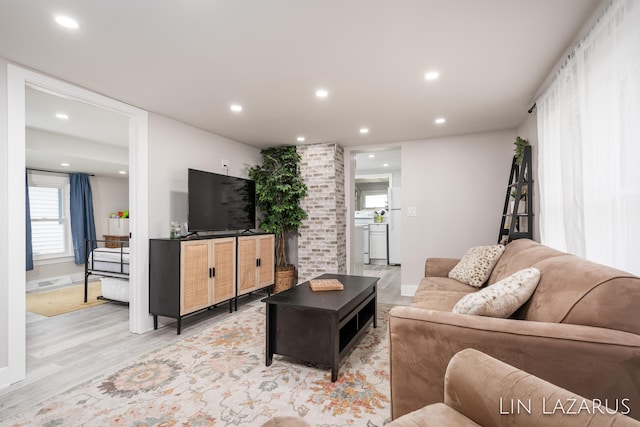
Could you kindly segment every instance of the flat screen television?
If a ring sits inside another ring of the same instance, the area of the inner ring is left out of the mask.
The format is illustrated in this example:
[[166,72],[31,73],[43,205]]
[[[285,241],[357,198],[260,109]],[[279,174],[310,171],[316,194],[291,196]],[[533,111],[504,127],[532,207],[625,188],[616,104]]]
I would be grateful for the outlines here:
[[245,230],[254,229],[256,220],[255,182],[251,180],[192,169],[188,169],[188,227],[190,232]]

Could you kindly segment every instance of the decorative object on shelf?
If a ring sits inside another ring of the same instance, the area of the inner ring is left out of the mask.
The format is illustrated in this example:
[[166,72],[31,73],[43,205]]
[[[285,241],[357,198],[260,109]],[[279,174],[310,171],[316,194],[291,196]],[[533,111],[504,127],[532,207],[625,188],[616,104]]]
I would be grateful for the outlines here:
[[385,209],[381,209],[377,211],[374,211],[374,219],[376,223],[382,223],[383,218],[382,218],[385,213],[386,213]]
[[339,280],[335,279],[313,279],[309,281],[310,288],[314,291],[324,291],[339,290],[343,290],[344,286]]
[[[517,213],[527,213],[527,207],[526,203],[527,197],[527,187],[522,187],[522,193],[519,198],[519,201]],[[514,212],[515,203],[515,199],[517,198],[516,190],[512,190],[510,194],[513,200],[510,201],[510,212]]]
[[250,178],[254,180],[256,185],[256,203],[263,215],[260,226],[265,232],[276,234],[276,268],[275,293],[292,287],[295,273],[295,267],[287,262],[285,232],[297,232],[301,223],[307,216],[306,212],[300,207],[300,201],[307,195],[307,187],[301,175],[299,165],[301,159],[294,146],[280,146],[262,150],[263,163],[250,168],[248,172]]
[[524,154],[524,150],[526,146],[530,146],[527,140],[521,138],[521,137],[517,136],[515,141],[514,143],[515,147],[515,151],[514,156],[516,160],[516,164],[521,167],[522,163]]
[[179,221],[171,221],[170,232],[170,238],[173,239],[177,239],[181,238],[181,232],[180,225]]

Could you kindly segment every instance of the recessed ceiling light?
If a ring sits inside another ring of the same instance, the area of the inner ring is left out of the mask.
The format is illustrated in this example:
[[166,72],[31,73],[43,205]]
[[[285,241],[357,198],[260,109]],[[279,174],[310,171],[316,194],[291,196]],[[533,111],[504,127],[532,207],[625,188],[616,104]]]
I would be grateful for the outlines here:
[[79,25],[77,21],[67,16],[59,15],[55,17],[55,21],[60,25],[66,28],[73,29],[78,29]]
[[441,117],[440,118],[436,118],[435,121],[436,124],[442,124],[446,122],[446,119]]
[[316,96],[320,98],[326,98],[328,95],[328,91],[324,89],[318,89],[315,93]]
[[123,175],[127,174],[127,172],[123,170],[121,170],[120,169],[119,174],[123,174]]
[[371,158],[375,158],[375,155],[373,154],[369,154],[368,157]]
[[367,128],[362,128],[358,131],[362,134],[366,134],[369,133],[369,129]]
[[431,72],[427,72],[424,76],[425,80],[434,80],[438,78],[439,76],[439,72],[437,71],[429,71]]
[[57,113],[56,116],[58,118],[64,120],[68,119],[70,117],[67,114],[63,113]]
[[305,137],[301,136],[299,136],[298,138],[297,136],[297,141],[300,142],[301,142],[305,141]]
[[237,112],[241,112],[243,110],[242,106],[237,104],[234,104],[230,106],[231,111]]
[[64,167],[68,167],[71,165],[68,163],[64,162],[59,164]]
[[389,166],[388,163],[386,163],[382,165],[384,166],[382,167],[388,167]]

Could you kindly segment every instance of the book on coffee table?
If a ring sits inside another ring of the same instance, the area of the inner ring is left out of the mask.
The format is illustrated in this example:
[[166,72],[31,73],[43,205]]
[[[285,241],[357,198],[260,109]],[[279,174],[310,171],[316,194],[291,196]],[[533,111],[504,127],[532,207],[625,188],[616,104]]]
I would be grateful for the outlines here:
[[310,288],[314,291],[322,291],[339,290],[343,290],[344,288],[343,284],[339,280],[335,279],[313,279],[309,281]]

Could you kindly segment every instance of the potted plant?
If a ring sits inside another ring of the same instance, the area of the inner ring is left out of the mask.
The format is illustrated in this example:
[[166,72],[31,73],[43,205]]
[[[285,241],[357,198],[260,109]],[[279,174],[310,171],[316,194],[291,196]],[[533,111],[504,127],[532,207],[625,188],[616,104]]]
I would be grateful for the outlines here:
[[515,141],[514,144],[515,145],[514,156],[516,159],[516,164],[519,166],[523,165],[522,164],[524,153],[524,148],[529,145],[528,141],[517,136]]
[[276,274],[275,293],[292,287],[295,270],[295,267],[287,262],[285,233],[297,231],[302,222],[307,216],[306,212],[300,207],[300,201],[307,195],[307,189],[299,170],[300,157],[295,146],[282,146],[262,150],[263,164],[251,167],[248,172],[250,178],[254,180],[256,185],[256,203],[262,213],[262,220],[260,226],[264,231],[275,234],[275,248]]

